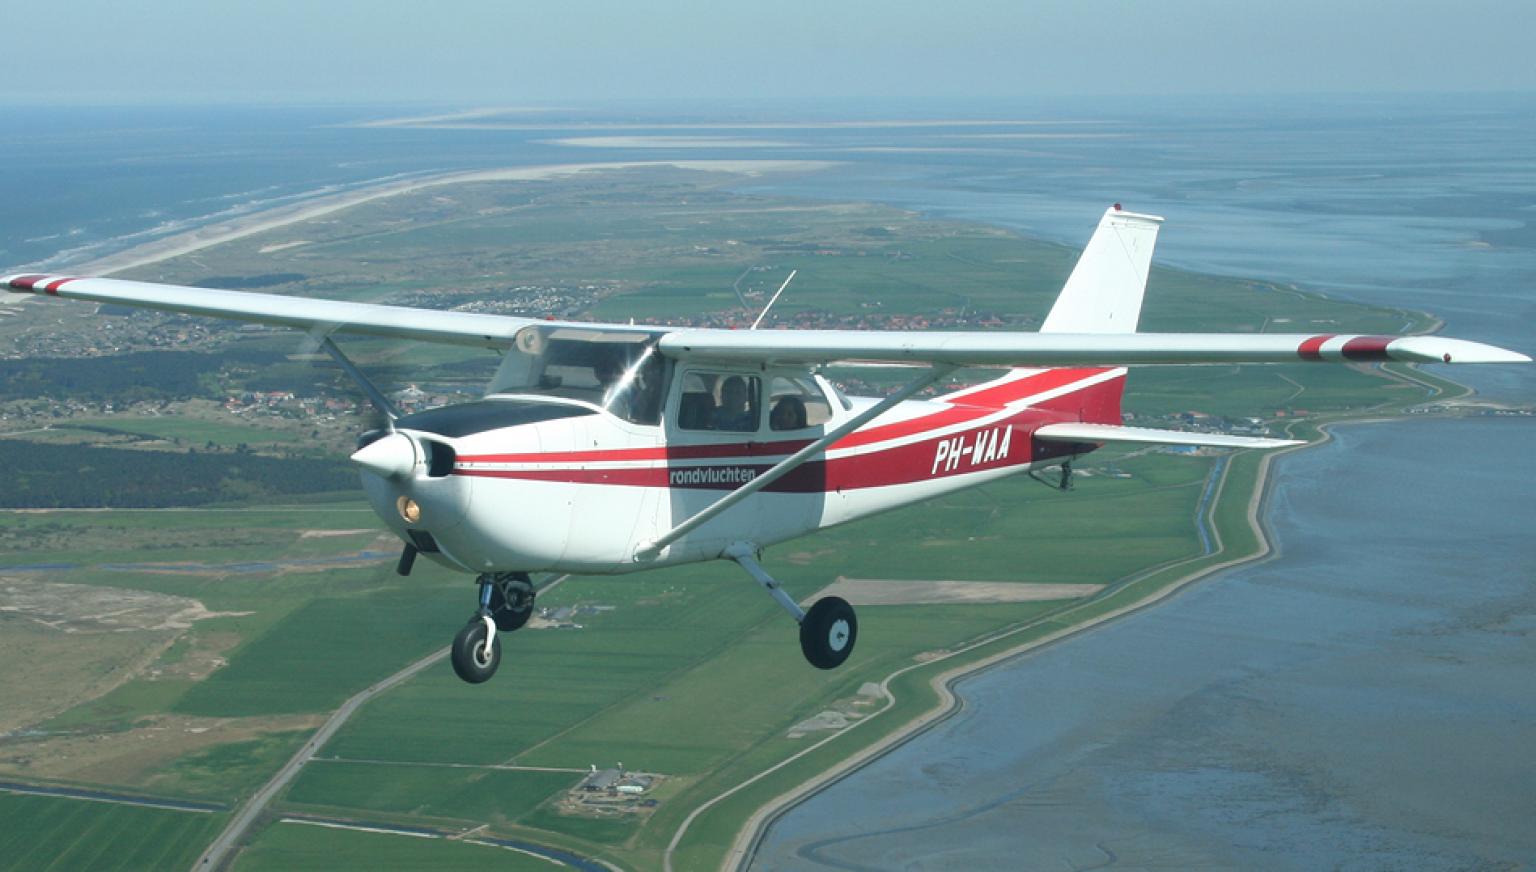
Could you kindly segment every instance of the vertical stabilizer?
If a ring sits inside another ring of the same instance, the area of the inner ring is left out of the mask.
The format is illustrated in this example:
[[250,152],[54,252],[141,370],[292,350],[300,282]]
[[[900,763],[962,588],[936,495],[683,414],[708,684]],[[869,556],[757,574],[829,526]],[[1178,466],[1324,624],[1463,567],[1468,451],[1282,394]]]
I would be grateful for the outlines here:
[[1040,329],[1041,333],[1072,333],[1095,334],[1136,332],[1152,255],[1162,217],[1125,212],[1117,205],[1107,210]]

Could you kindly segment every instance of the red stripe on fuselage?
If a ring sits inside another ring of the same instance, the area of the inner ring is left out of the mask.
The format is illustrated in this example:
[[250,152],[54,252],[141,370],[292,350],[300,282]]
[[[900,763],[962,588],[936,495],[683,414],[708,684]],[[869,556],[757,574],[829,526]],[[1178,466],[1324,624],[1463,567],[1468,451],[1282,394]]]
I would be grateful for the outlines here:
[[[781,457],[790,455],[809,444],[813,440],[783,440],[764,442],[749,441],[716,444],[507,454],[460,455],[459,463],[567,463],[715,459],[739,457]],[[834,443],[828,450],[856,448],[970,422],[996,414],[1002,407],[976,404],[972,395],[951,406],[926,415],[859,430]],[[1037,407],[1055,410],[1081,410],[1092,416],[1081,419],[1103,423],[1120,423],[1118,397],[1122,388],[1121,379],[1116,378],[1042,402]],[[998,386],[999,392],[994,397],[1004,396],[1003,390],[1016,399],[1050,391],[1107,371],[1103,369],[1050,370],[1012,384]],[[1030,384],[1029,390],[1014,387]]]
[[955,397],[939,397],[941,401],[951,402],[957,405],[992,407],[998,407],[1083,380],[1108,371],[1103,368],[1068,368],[1047,370],[1026,377],[1005,382]]
[[[780,493],[821,493],[898,485],[999,469],[1072,453],[1072,447],[1055,443],[1033,444],[1032,431],[1045,423],[1061,420],[1060,416],[1023,409],[1018,415],[969,430],[851,457],[809,461],[768,486],[765,491]],[[771,462],[745,462],[738,464],[686,465],[621,469],[588,469],[580,468],[511,470],[455,469],[455,475],[565,483],[716,490],[733,490],[773,467]],[[940,443],[949,443],[943,455],[938,454]]]
[[50,295],[56,295],[58,290],[65,284],[76,280],[76,277],[64,277],[47,283],[44,287],[44,291]]

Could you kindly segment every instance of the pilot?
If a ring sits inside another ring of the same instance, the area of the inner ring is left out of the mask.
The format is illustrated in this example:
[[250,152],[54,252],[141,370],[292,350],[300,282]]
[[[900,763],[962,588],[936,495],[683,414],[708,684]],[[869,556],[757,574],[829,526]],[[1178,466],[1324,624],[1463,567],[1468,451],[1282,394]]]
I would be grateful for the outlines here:
[[630,397],[630,405],[633,415],[631,419],[636,423],[653,425],[659,423],[662,398],[663,362],[659,355],[652,351],[647,353],[641,364],[636,371]]
[[749,391],[745,380],[739,376],[728,376],[723,382],[720,389],[720,402],[713,415],[713,425],[715,430],[738,431],[755,431],[757,426],[754,410],[749,407]]
[[594,376],[598,383],[601,394],[600,403],[615,415],[627,418],[629,411],[628,391],[622,391],[625,369],[623,361],[616,356],[602,355],[593,365]]

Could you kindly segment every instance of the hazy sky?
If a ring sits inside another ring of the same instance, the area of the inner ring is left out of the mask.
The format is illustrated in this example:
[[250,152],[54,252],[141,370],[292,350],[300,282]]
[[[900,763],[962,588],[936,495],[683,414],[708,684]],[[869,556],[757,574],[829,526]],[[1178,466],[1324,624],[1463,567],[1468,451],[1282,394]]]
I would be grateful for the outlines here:
[[1536,90],[1536,68],[1527,45],[1536,35],[1536,0],[1402,0],[1285,0],[1276,3],[1235,0],[928,0],[809,0],[599,2],[595,0],[301,0],[225,3],[202,0],[9,0],[0,15],[8,49],[0,77],[0,100],[39,102],[130,101],[428,102],[466,104],[669,98],[933,97],[1282,92]]

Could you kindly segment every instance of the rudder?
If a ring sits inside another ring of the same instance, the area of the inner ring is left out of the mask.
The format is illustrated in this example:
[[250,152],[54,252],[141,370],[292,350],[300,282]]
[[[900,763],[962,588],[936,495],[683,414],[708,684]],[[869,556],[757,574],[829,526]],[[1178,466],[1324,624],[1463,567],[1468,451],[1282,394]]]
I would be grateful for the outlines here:
[[1123,211],[1117,204],[1107,210],[1040,329],[1041,333],[1071,333],[1096,334],[1136,332],[1152,256],[1162,217]]

